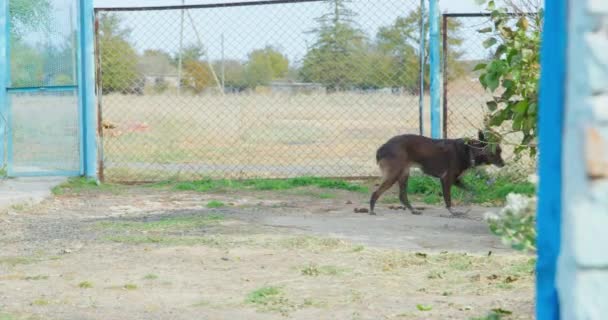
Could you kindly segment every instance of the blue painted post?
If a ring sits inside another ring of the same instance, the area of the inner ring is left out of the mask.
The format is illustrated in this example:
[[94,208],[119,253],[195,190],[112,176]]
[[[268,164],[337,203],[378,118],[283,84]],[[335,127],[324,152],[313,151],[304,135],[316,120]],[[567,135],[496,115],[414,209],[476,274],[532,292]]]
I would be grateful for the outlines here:
[[420,76],[419,104],[419,134],[424,136],[424,103],[425,91],[424,81],[426,64],[425,57],[425,51],[426,27],[425,23],[426,11],[425,4],[426,0],[420,0],[420,40],[419,53]]
[[81,28],[80,47],[82,59],[82,65],[80,69],[82,82],[80,83],[82,96],[83,120],[82,132],[84,159],[84,175],[88,177],[97,179],[97,118],[95,98],[95,76],[94,53],[94,9],[92,0],[80,0],[80,18]]
[[9,69],[8,53],[7,52],[9,37],[8,30],[3,26],[6,26],[9,18],[8,1],[4,1],[4,3],[0,5],[0,167],[6,167],[6,160],[5,139],[6,141],[5,130],[8,126],[7,119],[7,109],[8,105],[6,88],[8,80],[7,75],[5,71]]
[[557,261],[560,250],[561,229],[562,159],[562,145],[561,141],[563,132],[564,96],[566,35],[566,4],[567,0],[552,0],[546,2],[541,55],[541,70],[539,120],[539,179],[537,225],[537,240],[538,252],[536,286],[537,291],[536,316],[537,320],[559,320],[559,304],[556,286],[556,269]]
[[430,82],[431,108],[430,112],[431,120],[431,138],[441,138],[441,123],[440,119],[441,115],[440,92],[440,85],[441,81],[440,76],[441,65],[440,60],[440,48],[439,25],[439,10],[437,4],[437,0],[430,0],[429,11],[430,37]]

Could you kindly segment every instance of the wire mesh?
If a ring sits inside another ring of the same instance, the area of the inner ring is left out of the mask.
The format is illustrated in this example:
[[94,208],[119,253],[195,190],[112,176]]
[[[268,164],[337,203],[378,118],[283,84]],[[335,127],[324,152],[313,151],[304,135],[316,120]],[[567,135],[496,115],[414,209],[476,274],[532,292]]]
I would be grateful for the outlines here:
[[[444,65],[444,123],[444,135],[451,138],[476,136],[478,130],[484,128],[484,120],[488,112],[486,102],[493,100],[493,94],[484,89],[479,80],[481,72],[473,70],[478,64],[489,62],[494,55],[497,45],[486,48],[483,43],[489,38],[488,33],[480,33],[479,30],[492,27],[493,23],[488,15],[478,14],[450,15],[446,13],[443,17],[443,27],[447,32],[444,38],[444,55],[448,55]],[[510,133],[505,136],[502,144],[503,156],[507,165],[506,172],[524,176],[536,171],[536,159],[524,154],[517,157],[514,152],[515,146],[521,142],[521,133]],[[512,20],[514,25],[518,17],[514,16]],[[511,123],[505,122],[504,126],[509,127]],[[511,130],[500,130],[506,132]]]
[[77,50],[78,2],[74,0],[50,0],[42,2],[23,2],[12,1],[8,2],[9,14],[9,47],[8,56],[10,63],[7,90],[7,112],[1,120],[6,123],[4,139],[8,150],[6,157],[9,172],[16,175],[31,174],[59,174],[67,172],[76,173],[80,171],[80,163],[81,153],[79,100],[77,92]]
[[420,13],[417,0],[386,0],[381,2],[357,0],[310,2],[290,1],[286,3],[206,8],[184,8],[113,11],[98,9],[96,13],[98,57],[101,68],[101,115],[103,154],[103,172],[105,180],[140,181],[210,177],[232,178],[313,176],[359,177],[376,175],[375,150],[388,139],[396,134],[419,133],[418,116]]

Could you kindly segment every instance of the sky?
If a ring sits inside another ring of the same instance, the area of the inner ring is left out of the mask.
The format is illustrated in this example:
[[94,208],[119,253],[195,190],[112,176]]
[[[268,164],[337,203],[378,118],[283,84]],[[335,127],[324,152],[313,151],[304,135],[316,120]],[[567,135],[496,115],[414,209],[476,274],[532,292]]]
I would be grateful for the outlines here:
[[[315,19],[328,11],[326,3],[307,3],[239,7],[233,8],[195,9],[188,10],[184,17],[183,46],[203,44],[210,60],[217,60],[222,58],[244,60],[251,51],[268,46],[272,46],[281,50],[292,63],[299,64],[307,50],[315,41],[315,34],[310,32],[319,26]],[[148,49],[160,49],[174,54],[179,51],[180,41],[181,9],[170,11],[153,11],[119,12],[124,27],[131,29],[130,41],[140,53]],[[359,27],[371,40],[382,26],[390,25],[397,17],[406,15],[418,6],[419,0],[353,0],[349,6],[356,14],[354,19]],[[94,0],[94,7],[137,7],[171,5],[179,5],[182,0]],[[464,57],[474,59],[486,54],[478,49],[481,43],[476,37],[475,31],[487,19],[470,19],[466,22],[471,25],[463,36],[465,42],[462,47],[467,49]],[[482,12],[484,8],[476,4],[475,0],[445,0],[440,2],[441,12],[460,13]],[[225,3],[231,1],[213,0],[184,0],[185,4]]]

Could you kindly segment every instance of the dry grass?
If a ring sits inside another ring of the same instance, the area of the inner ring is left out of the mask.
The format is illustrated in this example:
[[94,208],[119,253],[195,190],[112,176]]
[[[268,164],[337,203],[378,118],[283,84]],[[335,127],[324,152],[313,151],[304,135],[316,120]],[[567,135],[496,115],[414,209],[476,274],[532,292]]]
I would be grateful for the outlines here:
[[[394,135],[418,132],[418,96],[344,93],[329,95],[272,95],[252,94],[219,96],[209,95],[180,97],[167,95],[134,96],[110,95],[103,97],[103,121],[112,128],[105,130],[104,151],[107,178],[119,180],[150,180],[167,178],[190,179],[202,176],[242,177],[281,177],[311,175],[338,176],[376,176],[377,172],[374,155],[377,147]],[[469,94],[451,98],[455,102],[450,104],[450,136],[475,135],[475,127],[481,127],[483,94],[478,96]],[[430,118],[428,113],[424,115],[426,131],[430,129]]]

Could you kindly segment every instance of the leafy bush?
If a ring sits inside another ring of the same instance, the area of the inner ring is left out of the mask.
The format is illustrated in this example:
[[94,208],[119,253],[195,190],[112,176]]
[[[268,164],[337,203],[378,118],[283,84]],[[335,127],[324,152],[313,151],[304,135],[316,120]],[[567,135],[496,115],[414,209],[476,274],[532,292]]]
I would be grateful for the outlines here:
[[518,194],[512,193],[507,196],[507,203],[505,207],[501,209],[498,214],[492,213],[487,213],[485,217],[489,225],[491,231],[496,235],[502,238],[503,242],[509,245],[516,250],[527,251],[536,251],[536,231],[535,227],[536,221],[536,197],[529,197]]
[[[515,25],[510,24],[513,18],[509,15],[508,7],[497,7],[494,1],[489,1],[487,7],[491,14],[491,20],[494,26],[478,30],[479,33],[491,34],[484,42],[485,48],[495,48],[492,60],[488,63],[483,63],[476,66],[474,70],[482,70],[479,80],[483,87],[495,95],[492,100],[486,103],[489,113],[486,125],[489,130],[492,142],[499,142],[504,135],[512,133],[521,133],[521,140],[514,150],[518,154],[527,149],[532,157],[536,154],[537,119],[538,109],[538,87],[540,75],[540,50],[543,15],[542,9],[536,14],[520,14]],[[506,130],[505,124],[509,124],[511,128]]]

